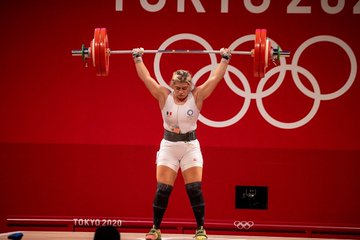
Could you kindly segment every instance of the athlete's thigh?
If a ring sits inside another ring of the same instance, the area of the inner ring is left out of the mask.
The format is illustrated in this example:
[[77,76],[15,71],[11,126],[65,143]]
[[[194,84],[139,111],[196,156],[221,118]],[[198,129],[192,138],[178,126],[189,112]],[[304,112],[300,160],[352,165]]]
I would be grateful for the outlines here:
[[191,183],[194,182],[201,182],[202,180],[202,176],[203,168],[201,167],[199,167],[195,166],[197,167],[192,167],[185,170],[182,173],[184,180],[185,184]]
[[163,183],[166,184],[173,186],[177,176],[177,171],[175,171],[171,168],[163,165],[158,165],[157,167],[156,176],[157,182]]

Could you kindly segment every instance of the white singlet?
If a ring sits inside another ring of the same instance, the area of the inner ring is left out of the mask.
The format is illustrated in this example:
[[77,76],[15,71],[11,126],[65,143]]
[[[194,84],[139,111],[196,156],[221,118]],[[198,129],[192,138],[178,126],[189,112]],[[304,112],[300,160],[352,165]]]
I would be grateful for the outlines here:
[[[188,94],[186,102],[182,105],[176,104],[173,97],[173,91],[168,96],[165,104],[162,110],[162,115],[164,124],[163,125],[166,130],[179,133],[184,133],[195,130],[197,127],[197,122],[199,115],[199,111],[196,105],[195,100],[191,92]],[[177,129],[181,131],[179,132],[177,130]]]
[[[203,157],[198,139],[186,142],[173,142],[163,139],[162,139],[159,150],[157,154],[156,162],[158,166],[161,165],[169,167],[177,172],[180,167],[182,171],[184,171],[192,167],[203,167]],[[163,126],[166,130],[181,133],[186,133],[195,130],[197,127],[197,121],[200,112],[197,107],[193,96],[190,92],[184,105],[178,105],[174,102],[173,93],[170,93],[167,98],[165,105],[161,111],[164,122]]]

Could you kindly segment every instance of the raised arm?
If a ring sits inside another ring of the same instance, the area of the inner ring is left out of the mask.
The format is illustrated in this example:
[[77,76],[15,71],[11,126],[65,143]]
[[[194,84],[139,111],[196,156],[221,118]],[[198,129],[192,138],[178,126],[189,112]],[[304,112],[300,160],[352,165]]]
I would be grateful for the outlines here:
[[169,90],[159,84],[150,74],[142,59],[142,57],[144,50],[143,48],[137,48],[132,50],[132,52],[134,60],[137,73],[139,77],[144,83],[147,88],[152,95],[153,96],[159,101],[160,107],[162,107],[165,102],[167,96],[169,92]]
[[228,66],[231,56],[231,52],[229,49],[221,48],[220,53],[222,58],[220,62],[217,66],[213,73],[210,76],[204,83],[196,88],[195,95],[197,104],[199,108],[200,110],[202,106],[202,102],[208,97],[209,97],[214,90],[218,84],[223,78]]

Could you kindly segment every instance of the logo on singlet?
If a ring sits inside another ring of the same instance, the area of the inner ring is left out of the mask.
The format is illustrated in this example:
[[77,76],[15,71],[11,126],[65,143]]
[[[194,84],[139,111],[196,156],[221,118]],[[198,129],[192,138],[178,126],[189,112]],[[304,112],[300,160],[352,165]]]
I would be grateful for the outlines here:
[[172,116],[172,112],[170,111],[171,112],[167,111],[166,112],[166,116]]
[[193,117],[194,111],[191,109],[189,109],[187,112],[187,116],[191,117],[192,115]]

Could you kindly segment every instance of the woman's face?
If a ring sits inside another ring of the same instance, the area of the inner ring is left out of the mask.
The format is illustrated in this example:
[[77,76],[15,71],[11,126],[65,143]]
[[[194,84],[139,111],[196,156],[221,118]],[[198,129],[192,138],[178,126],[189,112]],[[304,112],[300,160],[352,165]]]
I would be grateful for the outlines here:
[[185,100],[189,93],[191,89],[191,87],[188,83],[184,82],[174,82],[174,85],[173,83],[172,87],[174,90],[174,97],[181,101]]

